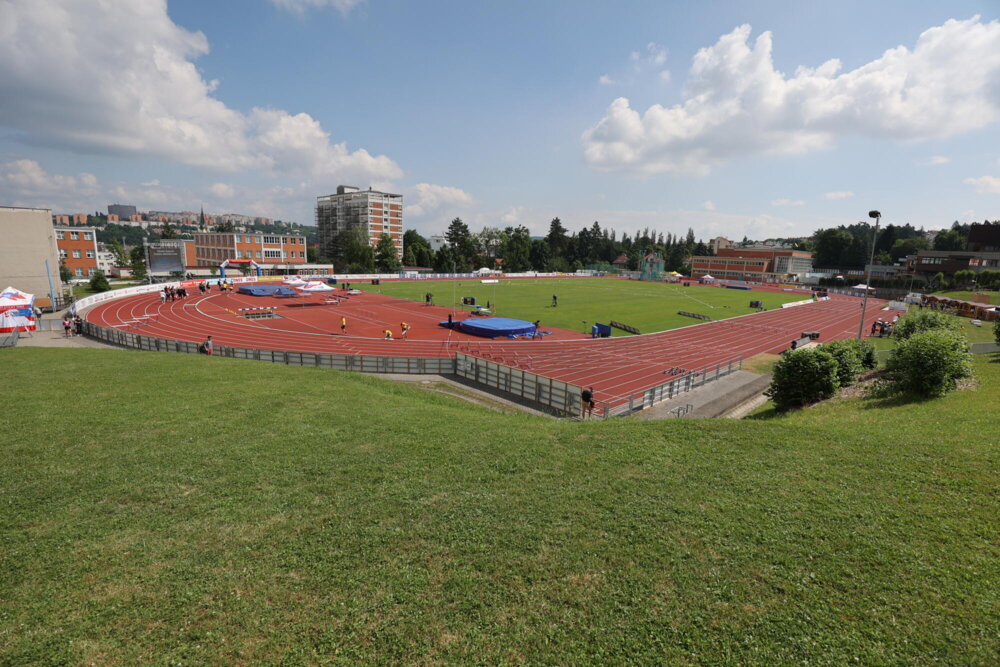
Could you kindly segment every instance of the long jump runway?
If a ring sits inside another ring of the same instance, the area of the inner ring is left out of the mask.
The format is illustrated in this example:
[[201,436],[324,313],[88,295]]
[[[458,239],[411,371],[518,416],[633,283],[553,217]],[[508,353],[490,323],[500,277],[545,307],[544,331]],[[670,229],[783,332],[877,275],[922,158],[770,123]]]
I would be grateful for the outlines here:
[[[127,297],[99,304],[83,315],[91,323],[142,335],[200,343],[210,334],[217,345],[317,353],[435,358],[450,357],[462,352],[580,386],[594,386],[602,398],[626,396],[665,383],[674,376],[765,353],[779,353],[804,331],[820,331],[820,342],[856,336],[861,312],[861,299],[834,294],[827,300],[638,336],[595,339],[578,332],[542,326],[551,334],[536,340],[488,340],[439,326],[452,312],[459,321],[469,313],[372,293],[351,295],[330,303],[318,296],[283,298],[212,292],[162,304],[157,293]],[[875,320],[886,317],[884,301],[870,298],[864,328],[866,335]],[[275,307],[279,318],[251,321],[241,315],[240,308]],[[406,341],[399,339],[401,321],[411,325]],[[347,318],[347,335],[340,334],[341,318]],[[392,330],[395,340],[384,340],[385,329]]]

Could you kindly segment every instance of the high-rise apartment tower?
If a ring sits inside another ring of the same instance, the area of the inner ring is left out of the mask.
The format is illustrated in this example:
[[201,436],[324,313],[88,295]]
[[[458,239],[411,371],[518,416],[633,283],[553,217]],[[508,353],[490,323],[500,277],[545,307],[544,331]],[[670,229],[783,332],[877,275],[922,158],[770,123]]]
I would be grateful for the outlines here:
[[402,195],[371,190],[361,190],[356,187],[339,185],[335,194],[317,197],[316,210],[316,221],[321,252],[325,251],[334,237],[339,233],[359,226],[366,231],[370,245],[375,246],[384,232],[390,235],[396,248],[397,255],[401,260],[403,252],[403,212]]

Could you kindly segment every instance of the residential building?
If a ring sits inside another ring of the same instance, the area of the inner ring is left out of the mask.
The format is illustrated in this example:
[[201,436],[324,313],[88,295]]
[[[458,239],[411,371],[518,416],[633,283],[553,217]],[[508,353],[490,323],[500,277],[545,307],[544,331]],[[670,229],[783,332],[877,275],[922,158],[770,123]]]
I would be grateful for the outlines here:
[[430,249],[435,253],[439,251],[443,247],[447,246],[448,242],[446,236],[442,235],[432,235],[429,239]]
[[90,278],[98,269],[98,248],[96,238],[96,230],[89,227],[77,227],[54,227],[60,261],[66,265],[74,278]]
[[980,224],[974,223],[970,226],[967,247],[968,250],[978,252],[1000,252],[1000,222],[996,222],[992,224],[986,223]]
[[376,246],[383,233],[390,235],[396,248],[397,255],[401,260],[403,252],[403,212],[402,195],[371,190],[361,190],[357,187],[338,185],[336,193],[318,197],[316,205],[316,219],[321,247],[327,249],[339,233],[358,227],[363,228],[371,245]]
[[735,243],[724,237],[717,237],[710,240],[708,245],[714,254],[718,254],[719,250],[735,247]]
[[1000,251],[992,252],[964,251],[941,251],[921,250],[912,261],[912,269],[917,273],[929,278],[939,273],[949,276],[960,270],[971,270],[977,273],[986,270],[1000,270]]
[[227,259],[251,259],[265,270],[282,270],[294,265],[305,265],[307,256],[305,236],[295,235],[279,235],[263,234],[258,232],[238,233],[199,232],[194,234],[194,265],[204,267],[217,266]]
[[716,256],[691,256],[692,277],[697,278],[707,275],[720,279],[754,282],[779,282],[800,281],[803,276],[812,271],[812,253],[797,250],[758,248],[736,248],[719,248]]
[[116,215],[118,219],[127,220],[138,214],[136,206],[132,205],[123,205],[115,203],[116,204],[109,204],[107,208],[109,215]]
[[45,306],[50,304],[49,297],[59,298],[63,292],[59,274],[59,256],[51,210],[45,209],[0,206],[0,237],[3,241],[0,245],[0,290],[9,285],[28,293],[35,294],[38,305]]

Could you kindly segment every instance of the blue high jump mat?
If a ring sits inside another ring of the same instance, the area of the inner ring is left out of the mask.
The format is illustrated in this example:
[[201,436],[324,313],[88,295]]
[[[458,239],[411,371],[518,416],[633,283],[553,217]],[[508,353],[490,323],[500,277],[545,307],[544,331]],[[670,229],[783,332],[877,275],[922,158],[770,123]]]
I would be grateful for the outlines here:
[[[454,328],[469,334],[484,337],[491,338],[530,334],[534,333],[535,325],[531,322],[508,318],[493,317],[489,318],[471,318],[454,322]],[[440,325],[447,327],[447,320]]]
[[256,296],[296,296],[297,292],[291,288],[279,285],[259,285],[252,284],[248,285],[243,285],[238,287],[238,293]]

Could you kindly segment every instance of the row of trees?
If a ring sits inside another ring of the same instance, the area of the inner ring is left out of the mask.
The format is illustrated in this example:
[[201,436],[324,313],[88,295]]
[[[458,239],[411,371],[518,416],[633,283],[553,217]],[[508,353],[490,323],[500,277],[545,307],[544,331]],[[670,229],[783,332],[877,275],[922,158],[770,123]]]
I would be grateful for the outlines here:
[[[814,254],[814,267],[863,268],[871,257],[873,228],[868,222],[860,222],[852,225],[817,230],[812,237],[803,245],[803,249],[811,250]],[[921,250],[934,250],[943,251],[964,250],[967,246],[970,225],[955,221],[950,229],[939,232],[932,242],[928,241],[922,228],[918,230],[909,224],[901,225],[889,224],[880,229],[875,244],[874,260],[878,264],[890,264],[905,256],[915,254]]]
[[686,236],[651,232],[648,228],[632,237],[601,226],[597,221],[577,232],[570,232],[558,218],[553,218],[546,237],[533,239],[525,226],[487,227],[475,234],[461,218],[455,218],[449,225],[446,235],[447,245],[434,252],[427,240],[414,230],[408,230],[404,235],[404,250],[403,263],[408,266],[429,266],[440,272],[463,272],[484,267],[516,272],[532,270],[569,272],[589,267],[610,269],[613,261],[623,254],[627,257],[627,269],[636,270],[645,254],[656,253],[664,258],[667,270],[688,271],[686,263],[691,254],[707,255],[711,252],[704,243],[695,240],[694,231],[689,228]]

